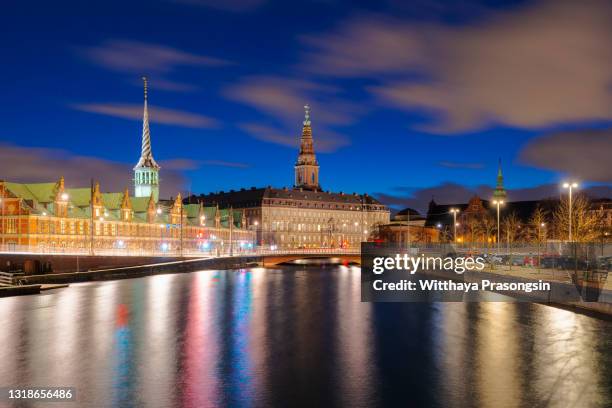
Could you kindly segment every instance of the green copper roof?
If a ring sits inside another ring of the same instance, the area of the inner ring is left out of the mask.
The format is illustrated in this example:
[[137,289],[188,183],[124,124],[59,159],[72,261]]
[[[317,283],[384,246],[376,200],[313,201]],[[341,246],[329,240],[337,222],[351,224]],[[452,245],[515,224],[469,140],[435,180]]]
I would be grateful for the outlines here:
[[[45,213],[51,216],[56,214],[55,202],[57,183],[19,183],[5,182],[5,186],[11,194],[24,200],[23,204],[34,214],[41,215]],[[91,219],[90,201],[91,197],[91,187],[82,188],[65,188],[64,192],[69,195],[68,204],[68,218]],[[214,205],[200,208],[200,204],[185,204],[183,209],[187,224],[195,226],[201,225],[200,219],[201,211],[205,217],[204,225],[208,227],[215,227],[217,209]],[[123,192],[101,193],[102,203],[104,207],[105,216],[106,220],[121,220],[121,206],[124,194]],[[139,223],[146,223],[148,217],[149,197],[130,197],[133,213],[133,221]],[[165,224],[170,223],[170,207],[172,203],[169,201],[159,207],[163,208],[163,214],[155,214],[154,223]],[[222,226],[229,227],[229,208],[219,210]],[[240,229],[242,218],[242,210],[233,210],[234,226]]]
[[493,198],[500,199],[505,199],[507,195],[506,191],[503,185],[503,177],[501,165],[501,159],[499,159],[498,167],[497,182],[496,187],[493,193]]

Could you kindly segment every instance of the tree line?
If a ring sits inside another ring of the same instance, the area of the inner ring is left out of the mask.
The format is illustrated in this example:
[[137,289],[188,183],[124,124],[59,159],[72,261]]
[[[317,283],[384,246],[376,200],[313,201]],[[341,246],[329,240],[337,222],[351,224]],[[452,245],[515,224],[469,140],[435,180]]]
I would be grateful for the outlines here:
[[[552,240],[567,241],[569,237],[570,219],[570,207],[568,198],[564,198],[554,205],[538,205],[527,220],[521,220],[516,211],[507,212],[500,217],[500,243],[509,244],[518,242],[541,243]],[[607,219],[605,209],[593,208],[587,196],[579,194],[572,198],[571,217],[572,241],[577,242],[609,242],[612,238],[612,228]],[[463,242],[490,245],[495,244],[497,237],[497,221],[495,211],[488,210],[484,213],[465,213],[461,218],[461,224],[457,228],[457,234]],[[453,240],[453,226],[442,231],[439,240],[449,242]]]

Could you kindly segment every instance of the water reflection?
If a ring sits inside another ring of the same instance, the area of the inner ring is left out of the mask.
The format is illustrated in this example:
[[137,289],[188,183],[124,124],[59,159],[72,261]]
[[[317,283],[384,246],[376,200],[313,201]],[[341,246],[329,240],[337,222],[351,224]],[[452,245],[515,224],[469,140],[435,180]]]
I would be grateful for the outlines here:
[[131,366],[133,362],[131,338],[130,328],[128,324],[128,310],[126,304],[119,304],[117,310],[117,320],[114,341],[114,353],[113,364],[114,368],[113,379],[113,392],[112,399],[114,405],[123,407],[132,405],[131,401],[134,399],[133,390],[133,380],[135,380]]
[[190,274],[163,275],[122,281],[79,284],[40,296],[0,299],[0,385],[77,386],[78,407],[348,406],[352,407],[392,405],[513,407],[522,406],[607,406],[610,402],[612,323],[541,305],[506,303],[373,304],[360,302],[360,270],[353,267],[328,268],[323,266],[229,271],[206,271]]

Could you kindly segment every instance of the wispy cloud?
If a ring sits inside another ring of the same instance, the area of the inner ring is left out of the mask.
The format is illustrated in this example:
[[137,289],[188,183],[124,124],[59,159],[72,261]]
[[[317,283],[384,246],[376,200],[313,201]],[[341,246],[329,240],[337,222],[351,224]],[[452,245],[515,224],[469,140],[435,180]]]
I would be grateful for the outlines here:
[[450,133],[477,130],[496,124],[533,128],[565,123],[612,119],[612,94],[609,87],[612,82],[612,49],[608,41],[612,36],[612,3],[604,1],[579,2],[561,0],[542,2],[491,14],[477,25],[410,24],[394,18],[367,16],[350,20],[330,34],[304,37],[304,43],[309,49],[301,66],[320,75],[328,76],[369,78],[381,83],[367,88],[384,104],[413,112],[421,110],[431,114],[434,120],[420,129],[438,133]]
[[[255,139],[263,141],[293,148],[297,148],[300,143],[300,133],[296,131],[291,133],[269,126],[256,123],[242,123],[238,127]],[[342,147],[350,144],[349,140],[343,135],[328,131],[321,134],[315,138],[315,151],[325,153],[333,152]]]
[[264,4],[267,0],[169,0],[175,2],[198,6],[208,7],[216,9],[234,12],[242,12],[251,11],[259,7]]
[[354,124],[357,120],[366,110],[363,106],[346,100],[340,96],[341,92],[338,88],[324,84],[306,80],[271,76],[246,77],[238,83],[224,90],[224,94],[228,99],[245,104],[260,112],[265,114],[279,124],[275,128],[265,125],[252,123],[244,124],[240,127],[257,139],[288,146],[294,146],[298,144],[304,112],[304,105],[309,104],[312,110],[311,115],[315,142],[319,151],[333,151],[350,143],[348,139],[333,128]]
[[447,168],[464,169],[480,169],[484,168],[484,164],[482,163],[477,163],[459,162],[445,161],[441,161],[437,163],[439,166]]
[[159,162],[160,166],[165,170],[173,170],[180,171],[195,170],[200,167],[200,162],[196,160],[189,159],[183,158],[178,158],[176,159],[164,160]]
[[190,66],[195,67],[220,67],[233,64],[229,61],[222,59],[193,53],[165,45],[127,40],[108,40],[96,46],[78,48],[79,53],[94,64],[113,71],[137,75],[145,74],[151,77],[152,81],[151,85],[157,89],[180,92],[188,92],[198,89],[196,85],[190,84],[168,79],[167,76],[180,67]]
[[250,164],[238,162],[234,162],[219,160],[203,160],[202,163],[207,166],[230,167],[228,168],[248,168],[252,166],[248,165]]
[[226,167],[233,168],[247,168],[251,166],[247,163],[226,161],[213,159],[205,160],[197,160],[182,158],[174,159],[162,161],[158,164],[165,170],[182,171],[196,170],[204,166]]
[[139,74],[146,73],[168,73],[180,66],[202,66],[215,67],[228,65],[229,61],[213,57],[205,56],[184,51],[180,49],[158,44],[126,40],[109,40],[99,45],[81,49],[83,55],[96,64],[115,71]]
[[[152,77],[149,75],[148,77],[149,87],[155,90],[159,90],[175,92],[193,92],[199,90],[200,88],[198,85],[185,83],[177,81],[170,80],[157,76]],[[131,83],[138,86],[142,86],[142,82],[141,78],[134,78]]]
[[524,148],[520,154],[520,160],[524,163],[541,168],[558,171],[574,178],[591,181],[612,183],[612,160],[610,159],[612,150],[612,129],[601,129],[599,130],[581,130],[552,133],[532,140]]
[[[76,155],[65,150],[40,147],[25,147],[8,144],[0,144],[0,173],[5,180],[16,182],[53,182],[64,176],[69,187],[88,187],[92,178],[99,181],[103,191],[122,191],[127,187],[132,188],[132,170],[133,164],[111,161],[89,156]],[[185,179],[180,171],[169,169],[164,169],[164,181],[161,185],[162,194],[166,196],[174,195],[185,187]]]
[[[149,113],[150,121],[157,123],[192,128],[216,128],[221,125],[216,119],[198,114],[184,111],[165,108],[149,106]],[[71,105],[73,109],[93,113],[109,116],[133,120],[142,120],[143,110],[142,105],[132,104],[108,103],[101,103],[97,104],[77,104]]]

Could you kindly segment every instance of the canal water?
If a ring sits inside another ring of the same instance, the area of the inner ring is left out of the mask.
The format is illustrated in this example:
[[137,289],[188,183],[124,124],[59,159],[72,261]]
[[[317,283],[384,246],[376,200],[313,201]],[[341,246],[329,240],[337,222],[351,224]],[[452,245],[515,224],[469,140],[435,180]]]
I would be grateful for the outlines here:
[[[78,284],[41,295],[0,299],[0,386],[75,386],[78,402],[61,406],[96,407],[201,407],[236,406],[320,407],[331,406],[360,407],[391,406],[460,407],[469,406],[498,407],[603,407],[612,405],[612,322],[546,306],[526,303],[425,303],[379,304],[360,303],[360,270],[352,267],[290,267],[279,269],[258,268],[232,271],[205,271],[188,274],[160,275],[136,279]],[[19,405],[49,407],[49,403]]]

